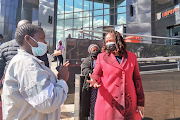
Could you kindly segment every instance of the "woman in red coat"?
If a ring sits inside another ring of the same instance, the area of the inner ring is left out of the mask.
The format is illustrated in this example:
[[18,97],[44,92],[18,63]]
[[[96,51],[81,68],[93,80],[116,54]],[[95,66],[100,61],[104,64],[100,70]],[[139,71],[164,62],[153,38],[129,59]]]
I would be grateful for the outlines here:
[[[136,55],[132,52],[126,51],[126,44],[123,39],[119,32],[115,31],[112,31],[107,34],[106,33],[104,44],[105,42],[106,47],[105,48],[106,52],[99,54],[97,58],[96,65],[94,69],[93,74],[89,76],[91,76],[91,80],[88,80],[91,86],[95,87],[99,87],[95,108],[95,120],[141,120],[141,116],[139,111],[140,109],[142,113],[142,117],[144,117],[144,94],[143,90],[141,77],[139,71]],[[101,77],[101,81],[97,81]],[[97,84],[100,83],[99,85]]]

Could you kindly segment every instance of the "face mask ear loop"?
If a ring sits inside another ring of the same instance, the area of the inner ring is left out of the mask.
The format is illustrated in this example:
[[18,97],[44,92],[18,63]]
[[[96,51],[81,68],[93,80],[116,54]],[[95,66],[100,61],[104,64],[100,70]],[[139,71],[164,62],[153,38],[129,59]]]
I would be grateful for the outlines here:
[[34,38],[30,36],[30,38],[36,42],[37,42]]

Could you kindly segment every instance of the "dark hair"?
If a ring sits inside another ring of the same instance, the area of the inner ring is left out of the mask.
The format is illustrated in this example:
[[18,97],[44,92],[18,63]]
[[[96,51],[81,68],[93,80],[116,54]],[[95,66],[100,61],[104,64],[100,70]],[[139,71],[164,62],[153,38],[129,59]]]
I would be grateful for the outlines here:
[[3,38],[3,36],[4,35],[0,34],[0,38]]
[[41,27],[27,23],[28,24],[24,24],[17,28],[17,29],[15,33],[15,38],[19,46],[22,46],[23,44],[24,38],[27,34],[28,35],[32,37],[35,36],[33,35],[39,31],[39,30],[43,30]]
[[[108,32],[105,36],[105,37],[106,38],[107,34],[112,33],[114,34],[116,43],[118,48],[122,50],[121,52],[122,52],[126,51],[127,47],[126,41],[125,43],[124,40],[120,33],[117,31],[111,30],[113,31]],[[106,45],[105,40],[107,39],[105,39],[104,40],[104,50],[106,50],[106,46],[105,45]]]

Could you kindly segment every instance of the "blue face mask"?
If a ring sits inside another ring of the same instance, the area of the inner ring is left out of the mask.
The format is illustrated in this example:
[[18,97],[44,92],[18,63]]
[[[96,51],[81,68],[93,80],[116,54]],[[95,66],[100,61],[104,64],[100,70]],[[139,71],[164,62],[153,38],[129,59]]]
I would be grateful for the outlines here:
[[30,36],[30,38],[36,42],[37,42],[38,46],[39,47],[34,47],[32,46],[28,43],[31,47],[32,48],[32,52],[34,56],[40,56],[44,55],[47,51],[47,44],[43,43],[38,41],[38,42],[33,38]]

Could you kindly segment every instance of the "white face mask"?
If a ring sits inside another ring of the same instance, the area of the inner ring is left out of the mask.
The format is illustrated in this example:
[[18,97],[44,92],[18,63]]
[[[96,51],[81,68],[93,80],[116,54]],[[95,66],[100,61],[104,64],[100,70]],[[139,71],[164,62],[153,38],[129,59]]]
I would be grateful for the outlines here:
[[32,52],[34,56],[40,56],[44,55],[47,51],[47,44],[43,43],[38,41],[38,42],[33,38],[30,36],[30,38],[36,42],[37,42],[38,46],[39,47],[34,47],[32,46],[28,43],[31,47],[32,48]]

